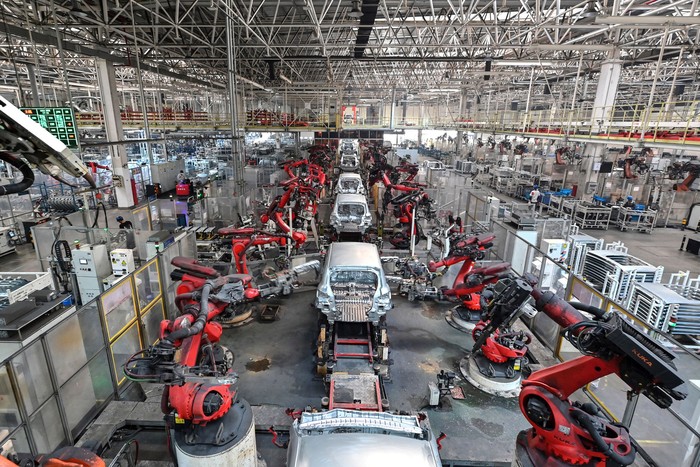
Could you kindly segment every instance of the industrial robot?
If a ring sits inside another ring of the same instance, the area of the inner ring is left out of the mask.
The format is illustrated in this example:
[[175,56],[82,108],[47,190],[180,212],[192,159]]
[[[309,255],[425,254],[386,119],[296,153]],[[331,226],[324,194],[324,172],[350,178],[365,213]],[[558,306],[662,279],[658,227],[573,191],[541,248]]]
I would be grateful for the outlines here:
[[632,150],[632,146],[626,146],[625,157],[621,164],[624,170],[624,179],[636,179],[640,175],[646,174],[649,170],[649,166],[647,164],[647,157],[653,156],[653,152],[651,148],[643,148],[639,154],[631,154]]
[[88,168],[73,151],[6,99],[0,95],[0,159],[18,170],[23,177],[20,181],[0,186],[0,196],[23,192],[33,185],[35,179],[32,166],[36,167],[43,173],[69,186],[76,186],[64,178],[63,172],[77,178],[83,178],[92,189],[96,188],[96,184]]
[[[248,255],[252,249],[266,245],[278,245],[283,248],[291,242],[291,237],[284,235],[278,235],[267,231],[250,228],[237,228],[227,227],[219,229],[218,234],[224,237],[232,236],[232,261],[237,273],[243,275],[252,275],[247,263]],[[256,288],[259,292],[261,298],[269,298],[275,296],[289,296],[298,285],[300,276],[313,270],[317,278],[320,270],[320,262],[316,260],[309,261],[290,268],[288,256],[281,256],[283,265],[276,261],[279,270],[264,270],[262,274],[262,280],[255,280],[247,285]]]
[[492,319],[483,330],[474,345],[474,352],[482,347],[486,341],[502,324],[512,320],[526,300],[531,296],[538,311],[544,313],[563,328],[563,335],[583,356],[534,372],[523,381],[519,399],[520,409],[532,427],[518,434],[514,465],[525,467],[565,467],[574,466],[597,467],[618,467],[633,464],[636,454],[627,426],[609,421],[593,404],[570,401],[569,397],[576,391],[604,376],[615,374],[629,386],[629,395],[642,394],[662,409],[667,408],[676,400],[683,400],[687,394],[683,379],[679,375],[673,362],[675,356],[617,314],[579,303],[565,301],[554,294],[532,287],[532,281],[519,278],[510,282],[489,304]]
[[[483,343],[479,347],[475,347],[460,362],[460,372],[472,385],[485,392],[502,397],[510,398],[518,395],[523,376],[529,372],[528,345],[533,338],[526,332],[514,330],[512,326],[520,315],[516,314],[508,320],[501,323],[483,339]],[[491,268],[494,272],[472,281],[477,285],[461,287],[471,293],[480,292],[482,312],[481,320],[472,326],[472,338],[477,342],[490,326],[494,318],[493,310],[494,298],[499,296],[515,279],[506,276],[510,265],[504,262]],[[449,296],[451,290],[444,293]],[[522,307],[521,312],[526,310]]]
[[673,184],[673,190],[683,192],[690,191],[694,183],[700,174],[700,162],[696,161],[690,161],[683,163],[675,163],[668,168],[669,178],[674,179],[679,179],[685,177],[682,182]]
[[401,229],[389,238],[389,242],[397,249],[409,249],[411,242],[411,238],[415,238],[415,243],[417,243],[425,237],[422,232],[419,222],[419,217],[422,210],[422,217],[428,218],[432,218],[434,214],[433,203],[428,194],[421,189],[416,189],[404,192],[388,201],[393,207],[393,214],[397,221],[397,226]]
[[488,285],[497,282],[500,275],[509,269],[509,265],[505,263],[498,264],[483,268],[476,268],[476,262],[484,259],[486,250],[492,247],[495,235],[479,236],[472,236],[456,235],[451,239],[448,256],[439,261],[429,261],[428,266],[429,271],[434,272],[461,263],[462,264],[451,286],[444,294],[458,300],[462,303],[448,313],[448,322],[464,330],[471,331],[476,323],[480,321],[483,309],[481,297],[478,292]]
[[231,351],[219,343],[224,329],[214,319],[258,298],[259,291],[245,286],[253,279],[248,275],[222,275],[190,258],[176,257],[171,262],[176,268],[171,274],[172,280],[180,280],[175,301],[180,314],[176,319],[161,321],[159,342],[129,358],[124,368],[125,375],[133,381],[165,384],[161,406],[164,412],[171,454],[178,464],[191,466],[230,465],[252,467],[257,465],[254,424],[252,410],[246,401],[240,398],[235,386],[237,376],[232,369],[234,357]]
[[265,213],[261,214],[261,222],[266,225],[269,221],[273,221],[281,232],[290,236],[298,249],[306,242],[307,236],[304,232],[297,230],[293,230],[290,224],[294,222],[294,218],[285,220],[285,212],[289,209],[288,206],[298,188],[296,184],[286,186],[286,190],[282,195],[278,195],[272,202]]

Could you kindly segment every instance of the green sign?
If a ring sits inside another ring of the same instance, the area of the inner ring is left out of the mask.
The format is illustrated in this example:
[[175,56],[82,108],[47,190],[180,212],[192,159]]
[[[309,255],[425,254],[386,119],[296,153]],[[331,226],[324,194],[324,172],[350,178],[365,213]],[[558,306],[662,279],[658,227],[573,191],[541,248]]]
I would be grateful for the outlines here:
[[22,108],[21,110],[33,120],[39,124],[68,147],[74,149],[78,149],[78,138],[74,114],[72,109],[67,107],[51,107],[47,108]]

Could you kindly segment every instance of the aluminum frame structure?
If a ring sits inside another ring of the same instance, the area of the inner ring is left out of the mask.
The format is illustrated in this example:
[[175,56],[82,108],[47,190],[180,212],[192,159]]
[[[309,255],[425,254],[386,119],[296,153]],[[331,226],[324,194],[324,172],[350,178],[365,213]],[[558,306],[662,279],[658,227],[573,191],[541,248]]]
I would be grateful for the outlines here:
[[501,0],[363,0],[355,11],[351,0],[6,0],[0,8],[0,92],[18,91],[46,102],[57,89],[69,94],[53,101],[79,98],[77,105],[87,106],[97,87],[93,57],[116,61],[122,86],[181,96],[195,92],[204,101],[226,101],[231,61],[235,63],[238,92],[267,99],[283,93],[287,109],[303,108],[309,97],[327,94],[344,102],[360,105],[393,103],[431,108],[446,108],[450,121],[468,121],[478,112],[494,113],[507,110],[573,109],[594,99],[603,61],[619,60],[622,64],[616,102],[631,106],[657,100],[669,101],[678,95],[697,100],[700,63],[700,19],[697,0],[582,0]]

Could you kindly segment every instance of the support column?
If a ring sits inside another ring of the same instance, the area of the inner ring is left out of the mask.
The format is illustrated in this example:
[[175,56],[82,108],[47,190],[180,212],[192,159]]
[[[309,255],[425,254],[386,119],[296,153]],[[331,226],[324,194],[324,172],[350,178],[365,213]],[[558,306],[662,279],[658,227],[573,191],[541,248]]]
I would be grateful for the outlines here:
[[[458,128],[461,128],[462,123],[466,122],[466,106],[468,99],[468,92],[466,89],[462,89],[459,100],[458,124]],[[455,149],[457,158],[461,158],[462,154],[463,140],[463,130],[459,129],[457,132],[456,147]]]
[[619,51],[615,50],[611,54],[610,58],[602,62],[600,74],[595,97],[593,110],[591,119],[594,130],[600,132],[604,130],[611,120],[611,115],[620,79],[622,67],[622,62],[619,58]]
[[[124,141],[124,134],[121,120],[114,68],[114,64],[103,59],[96,59],[98,84],[101,92],[101,99],[104,117],[107,142],[115,142]],[[113,174],[115,179],[114,186],[118,207],[123,208],[130,208],[136,204],[132,182],[132,177],[128,165],[128,160],[125,148],[122,144],[109,145],[111,157]]]
[[[245,188],[245,183],[243,171],[244,165],[244,150],[243,137],[239,131],[239,127],[238,112],[240,104],[237,91],[237,46],[235,36],[235,24],[233,18],[227,14],[226,27],[228,51],[228,89],[231,115],[232,147],[233,176],[236,183],[236,193],[233,194],[238,197],[239,203],[238,209],[242,216],[244,212],[243,197],[243,192]],[[226,1],[228,9],[232,9],[232,0]]]
[[28,79],[29,79],[32,99],[32,106],[37,107],[41,107],[37,83],[35,69],[34,65],[30,64],[26,64]]
[[389,129],[394,129],[395,125],[395,116],[396,94],[396,90],[394,87],[392,90],[390,113]]

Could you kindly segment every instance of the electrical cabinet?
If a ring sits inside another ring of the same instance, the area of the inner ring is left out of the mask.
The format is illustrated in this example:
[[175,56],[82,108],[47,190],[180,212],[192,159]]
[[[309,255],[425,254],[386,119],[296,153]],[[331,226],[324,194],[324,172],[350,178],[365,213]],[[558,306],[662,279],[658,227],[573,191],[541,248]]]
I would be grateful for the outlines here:
[[558,239],[542,239],[541,243],[540,248],[546,255],[558,262],[565,262],[568,257],[569,251],[569,244],[568,240]]
[[124,276],[135,270],[134,250],[130,249],[115,249],[110,252],[110,259],[113,276]]
[[102,283],[102,279],[110,275],[112,270],[106,245],[93,245],[87,244],[71,250],[73,268],[75,275],[82,303],[85,304],[94,299],[101,294],[104,289]]

